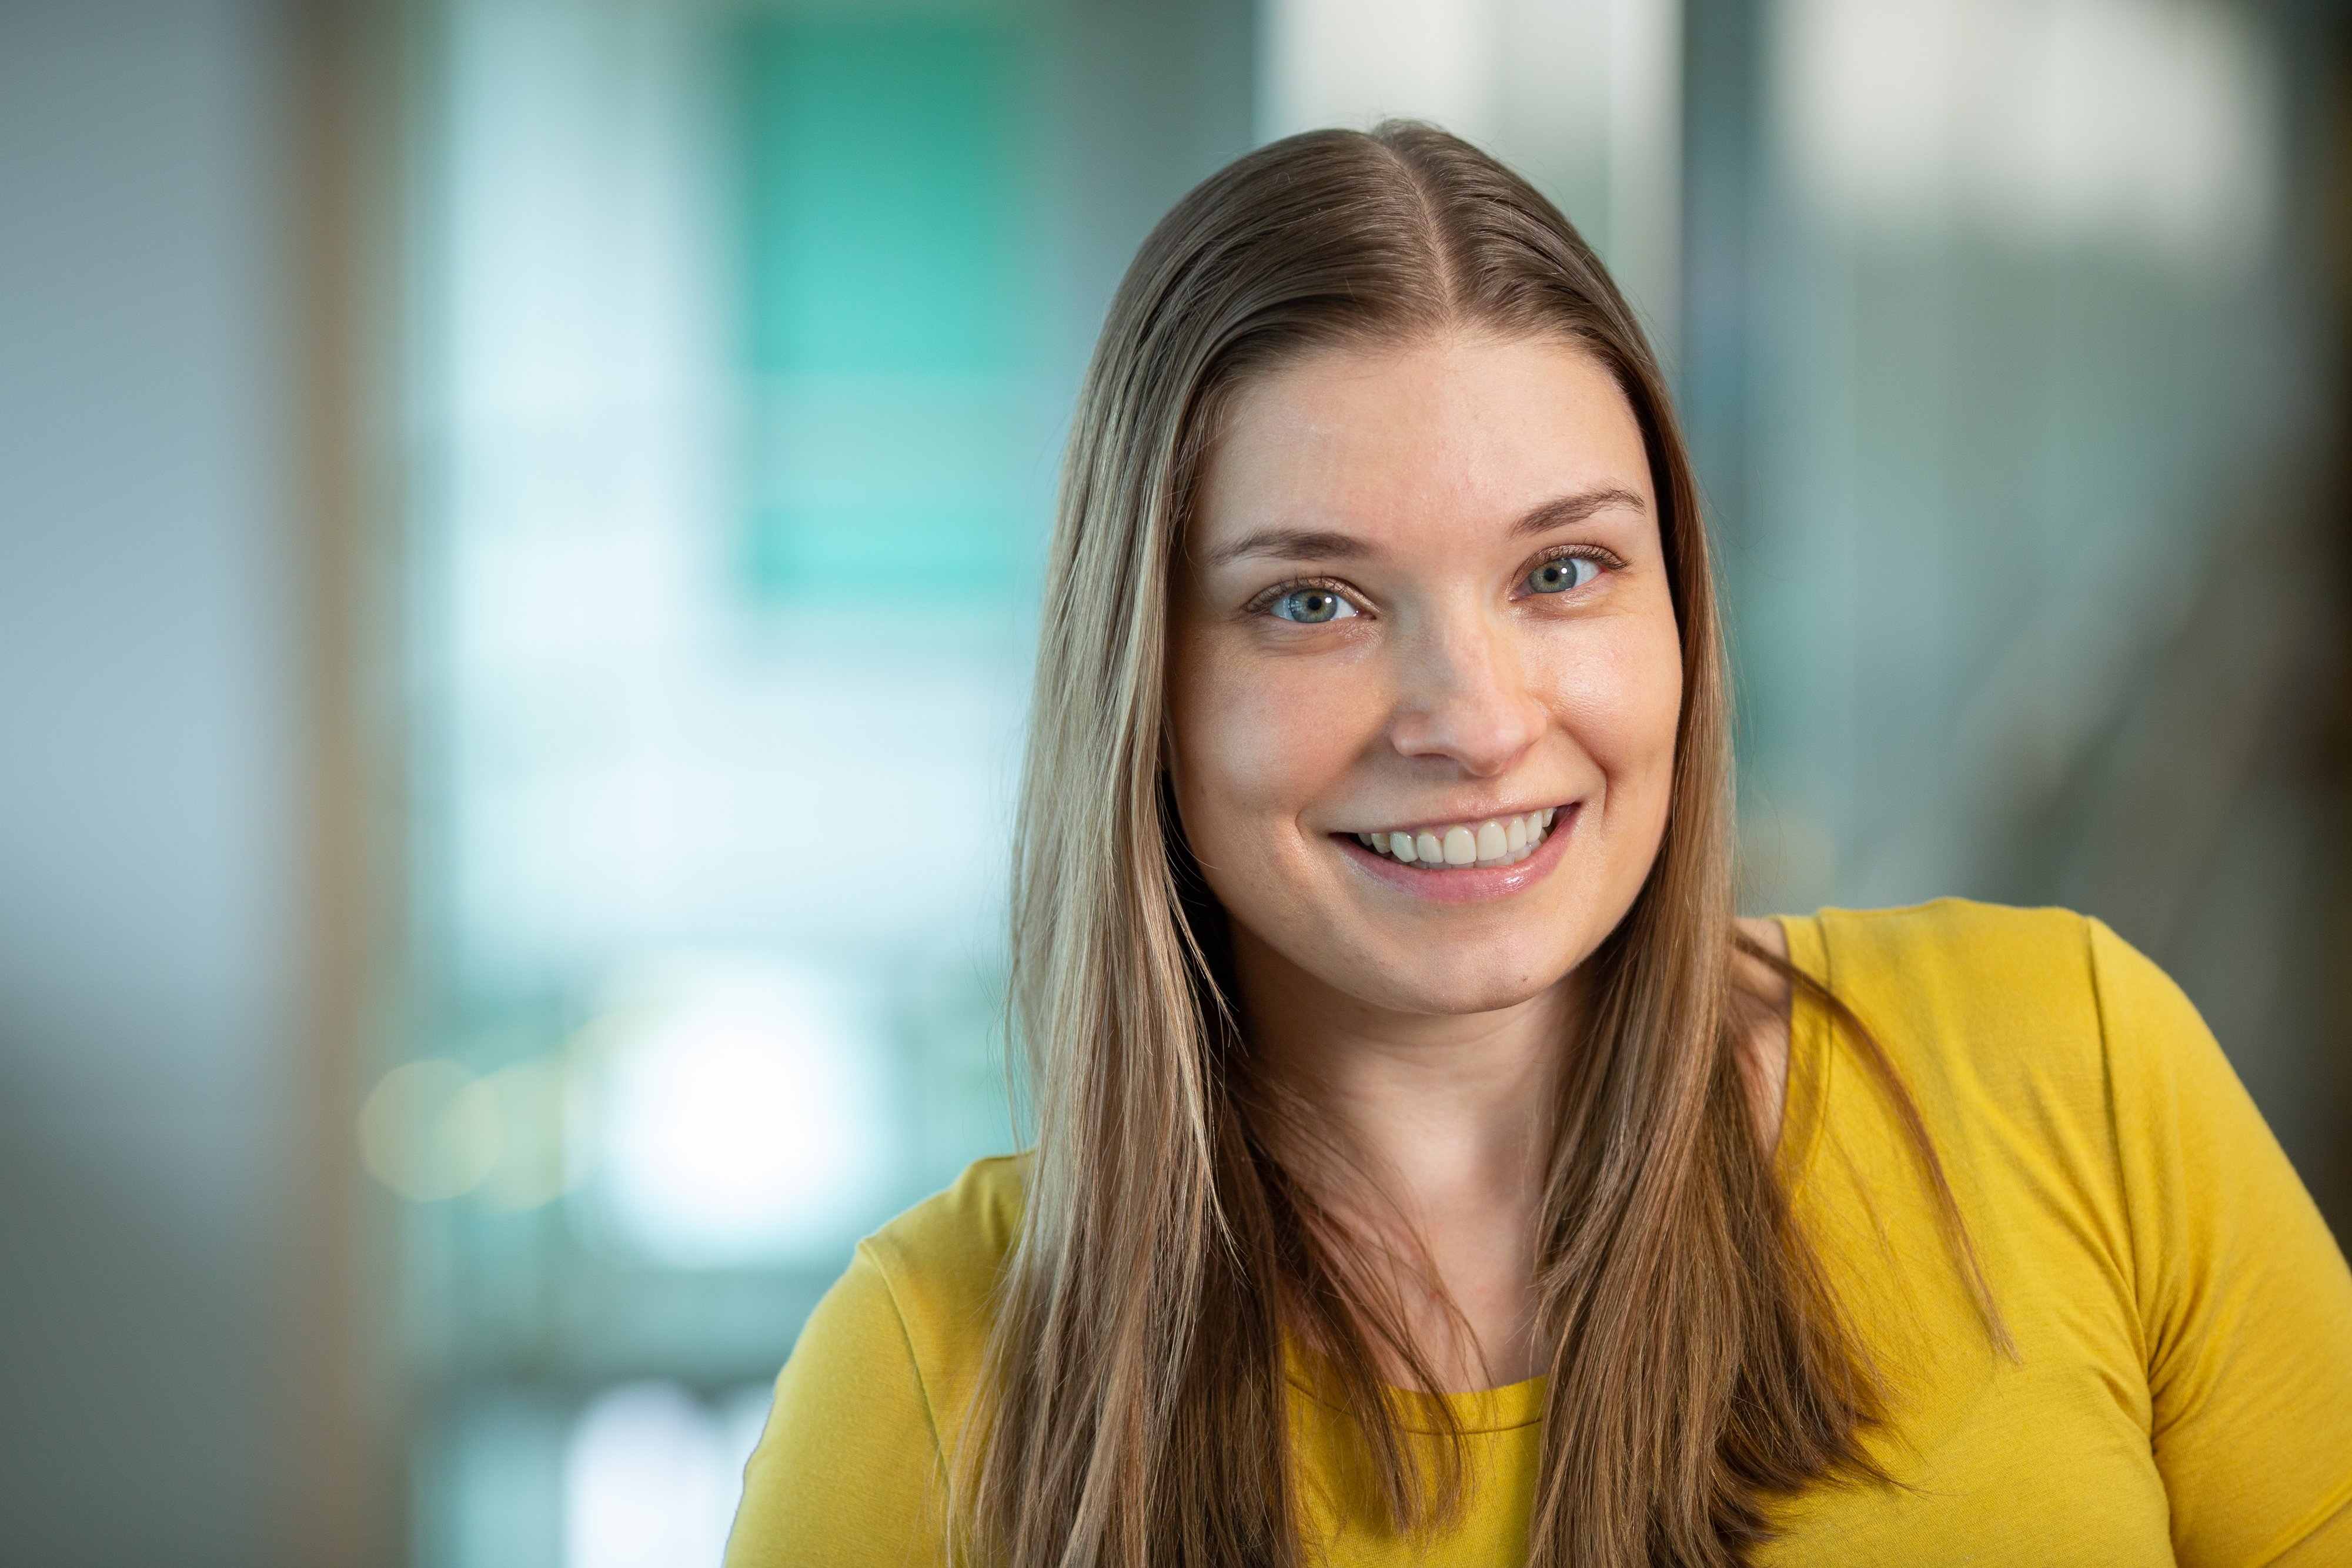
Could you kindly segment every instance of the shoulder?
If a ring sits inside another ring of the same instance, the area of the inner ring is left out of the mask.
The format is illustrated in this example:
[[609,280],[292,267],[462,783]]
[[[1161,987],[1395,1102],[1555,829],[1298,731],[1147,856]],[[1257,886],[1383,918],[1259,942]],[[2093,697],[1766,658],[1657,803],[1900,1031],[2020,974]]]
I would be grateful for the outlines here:
[[2099,923],[2067,909],[2008,907],[1960,899],[1944,899],[1910,907],[1881,910],[1822,909],[1812,916],[1783,919],[1793,961],[1870,1024],[1899,1034],[1953,1030],[1997,1040],[2099,1032],[2097,954],[2104,945],[2128,953]]
[[860,1250],[887,1281],[903,1316],[929,1317],[966,1308],[988,1299],[1016,1233],[1024,1204],[1031,1156],[1025,1153],[983,1159],[970,1165],[953,1185],[900,1214],[860,1243]]
[[[1740,922],[1743,937],[1820,988],[1792,1000],[1765,963],[1746,956],[1734,967],[1740,991],[1763,1003],[1748,1033],[1759,1091],[1769,1107],[1786,1098],[1801,1107],[1811,1095],[1780,1093],[1790,1052],[1804,1055],[1827,1069],[1822,1054],[1840,1040],[1891,1069],[1933,1125],[1943,1113],[1972,1118],[1996,1103],[2068,1102],[2087,1115],[2105,1104],[2107,1044],[2099,973],[2101,956],[2155,971],[2096,922],[2064,908],[2015,908],[1950,897],[1908,907],[1872,910],[1825,908],[1811,915]],[[1856,1023],[1864,1038],[1847,1038]]]
[[2062,908],[2021,908],[1947,897],[1908,907],[1872,910],[1824,908],[1810,917],[1782,918],[1801,963],[1807,948],[1853,980],[1874,985],[1883,980],[1973,990],[1990,987],[2063,989],[2087,982],[2092,932],[2105,929],[2087,916]]
[[743,1494],[727,1552],[730,1568],[763,1568],[772,1563],[928,1561],[947,1526],[940,1510],[947,1455],[959,1437],[985,1343],[993,1283],[1018,1223],[1027,1160],[1013,1156],[976,1162],[950,1188],[912,1207],[859,1244],[848,1268],[815,1307],[779,1377],[769,1423],[746,1468]]
[[884,1291],[935,1412],[961,1409],[969,1396],[992,1324],[996,1284],[1018,1231],[1032,1157],[1024,1153],[973,1162],[952,1186],[907,1210],[861,1242],[852,1273],[868,1270]]
[[1907,908],[1866,911],[1823,909],[1812,916],[1785,919],[1792,959],[1867,1028],[1932,1115],[1934,1100],[2075,1106],[2085,1118],[2104,1123],[2131,1083],[2166,1076],[2186,1056],[2220,1058],[2192,1005],[2160,968],[2096,919],[2062,908],[2018,908],[1946,898]]
[[859,1242],[848,1267],[813,1312],[793,1351],[793,1362],[830,1359],[858,1346],[868,1358],[886,1355],[903,1364],[911,1355],[915,1369],[927,1386],[985,1342],[995,1282],[1017,1229],[1030,1160],[1025,1153],[973,1162],[952,1186],[909,1208]]
[[1948,898],[1908,908],[1861,911],[1832,908],[1785,922],[1792,960],[1864,1027],[1934,1124],[1940,1109],[1966,1114],[2001,1105],[2073,1105],[2086,1117],[2105,1115],[2111,1037],[2100,971],[2128,960],[2136,981],[2156,971],[2095,921],[2066,909],[2016,908]]
[[779,1379],[771,1440],[836,1446],[853,1424],[876,1444],[900,1444],[920,1432],[924,1450],[952,1441],[973,1388],[989,1334],[995,1282],[1018,1226],[1029,1161],[1025,1155],[976,1161],[951,1186],[906,1211],[859,1243],[849,1264],[808,1318]]
[[1876,910],[1825,908],[1808,917],[1780,917],[1793,961],[1843,998],[1869,998],[1905,1015],[1960,1019],[2039,1036],[2053,1024],[2084,1027],[2109,1038],[2171,1030],[2192,1008],[2163,971],[2098,919],[2060,907],[2021,908],[1948,898],[1907,907]]

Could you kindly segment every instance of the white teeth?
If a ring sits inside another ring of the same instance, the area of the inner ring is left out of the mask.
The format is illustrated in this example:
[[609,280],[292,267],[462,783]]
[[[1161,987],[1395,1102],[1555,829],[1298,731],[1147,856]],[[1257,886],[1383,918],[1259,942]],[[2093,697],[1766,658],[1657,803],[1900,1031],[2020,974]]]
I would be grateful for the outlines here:
[[1445,825],[1424,830],[1360,832],[1355,835],[1367,848],[1403,862],[1451,868],[1475,865],[1483,867],[1508,866],[1527,858],[1543,842],[1557,813],[1555,807],[1519,815]]

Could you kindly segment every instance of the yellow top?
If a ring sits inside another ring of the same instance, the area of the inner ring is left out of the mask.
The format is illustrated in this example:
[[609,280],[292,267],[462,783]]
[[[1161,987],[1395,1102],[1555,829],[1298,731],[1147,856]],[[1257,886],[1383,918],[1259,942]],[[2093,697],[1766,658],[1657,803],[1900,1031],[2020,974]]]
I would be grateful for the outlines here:
[[[1927,1191],[1880,1093],[1814,1009],[1800,1001],[1793,1020],[1790,1097],[1777,1160],[1859,1330],[1898,1381],[1895,1416],[1870,1446],[1899,1485],[1823,1484],[1782,1505],[1758,1564],[2352,1564],[2352,1274],[2303,1188],[2190,1004],[2158,969],[2098,923],[2060,911],[2015,911],[1948,900],[1916,909],[1785,920],[1793,959],[1860,1012],[1895,1060],[1926,1120],[2020,1354],[2005,1362],[1990,1347],[1939,1230]],[[988,1160],[860,1245],[850,1269],[814,1312],[782,1375],[728,1550],[728,1568],[940,1562],[943,1433],[951,1441],[971,1396],[992,1281],[1020,1210],[1024,1161]],[[1495,1564],[1521,1560],[1538,1455],[1542,1379],[1455,1398],[1480,1480],[1467,1516],[1442,1540],[1399,1541],[1346,1483],[1348,1428],[1301,1390],[1291,1417],[1310,1531],[1329,1564]]]

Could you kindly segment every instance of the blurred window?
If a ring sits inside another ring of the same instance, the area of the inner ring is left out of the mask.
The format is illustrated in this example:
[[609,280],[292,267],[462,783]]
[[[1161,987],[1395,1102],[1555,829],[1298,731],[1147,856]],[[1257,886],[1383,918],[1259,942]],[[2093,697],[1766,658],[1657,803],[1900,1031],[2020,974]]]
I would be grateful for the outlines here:
[[415,785],[419,1057],[385,1076],[362,1118],[369,1166],[411,1205],[407,1326],[430,1401],[420,1458],[425,1562],[593,1568],[713,1560],[766,1385],[856,1237],[1013,1139],[997,1039],[1008,810],[1025,692],[1030,613],[1067,391],[1044,383],[1035,26],[1015,7],[783,9],[622,0],[458,0],[441,10],[420,99],[414,626],[420,657]]
[[1032,546],[1034,443],[1025,382],[1035,374],[1035,313],[1026,297],[1038,271],[1024,77],[1032,73],[1030,39],[1014,19],[981,11],[930,15],[884,10],[851,16],[780,14],[746,22],[737,42],[748,371],[753,571],[772,591],[867,596],[887,586],[961,595],[1005,593]]

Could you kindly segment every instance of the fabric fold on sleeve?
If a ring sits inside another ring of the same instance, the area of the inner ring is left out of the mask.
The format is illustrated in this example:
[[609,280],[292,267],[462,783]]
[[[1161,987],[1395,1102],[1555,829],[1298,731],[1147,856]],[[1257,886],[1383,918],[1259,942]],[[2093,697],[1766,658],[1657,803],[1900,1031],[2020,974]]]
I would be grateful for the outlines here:
[[2327,1227],[2201,1018],[2173,981],[2103,925],[2092,920],[2089,937],[2137,1279],[2133,1281],[2147,1347],[2153,1449],[2169,1499],[2174,1552],[2184,1568],[2318,1560],[2294,1551],[2320,1533],[2352,1537],[2352,1278]]

